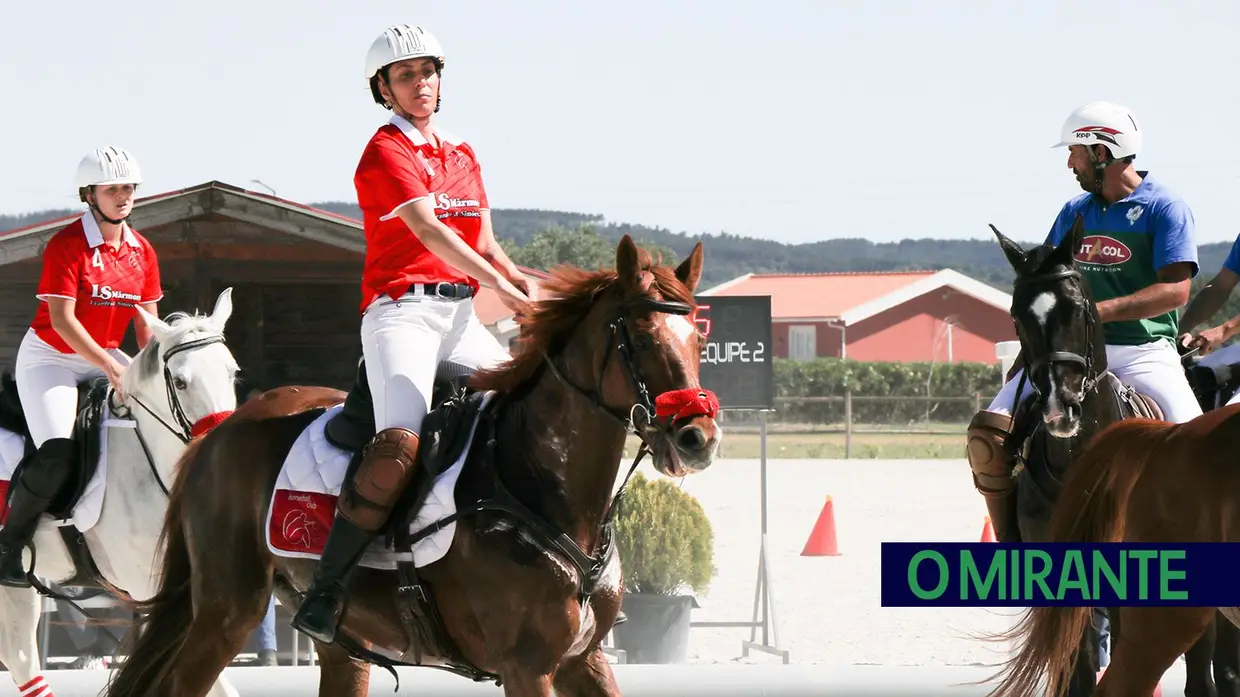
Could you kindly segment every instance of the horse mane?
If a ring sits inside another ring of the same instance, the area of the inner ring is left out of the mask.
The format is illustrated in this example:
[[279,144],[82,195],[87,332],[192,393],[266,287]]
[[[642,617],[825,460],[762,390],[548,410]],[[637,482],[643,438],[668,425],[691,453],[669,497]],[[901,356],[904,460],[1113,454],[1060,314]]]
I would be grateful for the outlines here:
[[[124,371],[122,378],[122,385],[127,394],[133,394],[136,388],[160,374],[161,370],[159,358],[161,342],[153,335],[147,345],[138,352],[129,368]],[[186,336],[192,332],[217,333],[215,326],[210,315],[197,314],[191,315],[182,311],[175,311],[163,319],[172,329],[165,339],[169,345],[175,346],[183,342]]]
[[[586,270],[570,265],[559,265],[550,270],[551,277],[540,283],[540,290],[547,295],[532,304],[530,314],[516,318],[521,333],[511,359],[493,368],[478,370],[470,380],[470,385],[476,389],[507,393],[515,391],[538,374],[545,365],[544,354],[549,357],[561,350],[600,297],[617,285],[618,275],[615,269]],[[639,290],[634,296],[659,294],[660,299],[680,301],[696,306],[693,293],[676,277],[675,268],[654,260],[648,251],[638,248]]]

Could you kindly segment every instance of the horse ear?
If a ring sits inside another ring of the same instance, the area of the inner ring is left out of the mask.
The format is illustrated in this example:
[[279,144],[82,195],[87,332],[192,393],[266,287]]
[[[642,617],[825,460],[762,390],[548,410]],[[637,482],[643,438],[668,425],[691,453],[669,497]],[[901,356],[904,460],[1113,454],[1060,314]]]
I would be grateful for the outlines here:
[[232,307],[231,296],[232,288],[228,287],[222,291],[217,300],[211,316],[211,320],[216,329],[216,331],[222,333],[226,322],[230,316],[232,311]]
[[1027,254],[1020,245],[1003,234],[993,224],[989,224],[1011,266],[1019,273],[1027,265]]
[[621,283],[626,287],[630,286],[636,282],[638,275],[638,251],[630,235],[625,234],[620,241],[617,249],[616,264],[616,272]]
[[689,255],[677,268],[675,273],[677,278],[692,292],[695,291],[700,279],[702,267],[703,251],[703,246],[700,240],[695,246]]
[[1078,214],[1071,228],[1065,232],[1059,242],[1050,253],[1049,259],[1055,263],[1071,266],[1074,262],[1074,254],[1081,246],[1083,239],[1083,217]]
[[161,341],[171,332],[171,328],[168,324],[146,310],[139,305],[135,304],[135,308],[139,316],[149,329],[151,329],[157,339]]

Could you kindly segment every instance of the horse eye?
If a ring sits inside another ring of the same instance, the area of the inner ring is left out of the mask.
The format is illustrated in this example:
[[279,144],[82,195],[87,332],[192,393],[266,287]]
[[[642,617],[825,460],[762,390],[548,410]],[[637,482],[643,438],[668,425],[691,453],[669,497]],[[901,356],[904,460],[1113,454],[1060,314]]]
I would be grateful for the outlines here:
[[645,350],[650,348],[654,343],[654,339],[648,334],[644,332],[641,332],[636,335],[634,342],[635,346],[640,350]]
[[183,378],[178,376],[173,379],[173,386],[178,390],[184,390],[188,387],[186,380]]

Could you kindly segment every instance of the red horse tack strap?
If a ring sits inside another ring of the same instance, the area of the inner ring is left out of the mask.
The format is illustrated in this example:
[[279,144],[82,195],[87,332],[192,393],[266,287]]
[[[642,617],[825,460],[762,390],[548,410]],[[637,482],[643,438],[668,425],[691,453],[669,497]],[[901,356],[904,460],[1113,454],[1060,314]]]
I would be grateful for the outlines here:
[[657,396],[655,402],[656,415],[662,418],[671,417],[673,421],[688,418],[703,416],[714,418],[721,407],[716,396],[712,391],[701,388],[684,388],[663,393]]
[[232,409],[211,414],[198,420],[191,428],[190,435],[192,439],[208,432],[232,414]]

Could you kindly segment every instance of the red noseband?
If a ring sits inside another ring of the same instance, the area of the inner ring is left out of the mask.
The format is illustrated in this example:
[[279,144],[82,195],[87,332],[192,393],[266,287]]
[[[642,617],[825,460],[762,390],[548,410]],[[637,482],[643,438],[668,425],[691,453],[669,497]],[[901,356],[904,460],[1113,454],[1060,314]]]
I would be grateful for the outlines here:
[[190,434],[191,438],[195,438],[208,432],[234,412],[230,410],[215,413],[202,418],[195,423],[191,428]]
[[663,418],[671,417],[673,421],[683,419],[704,416],[714,418],[721,407],[716,396],[712,391],[701,388],[686,388],[667,392],[658,396],[655,401],[656,416]]

